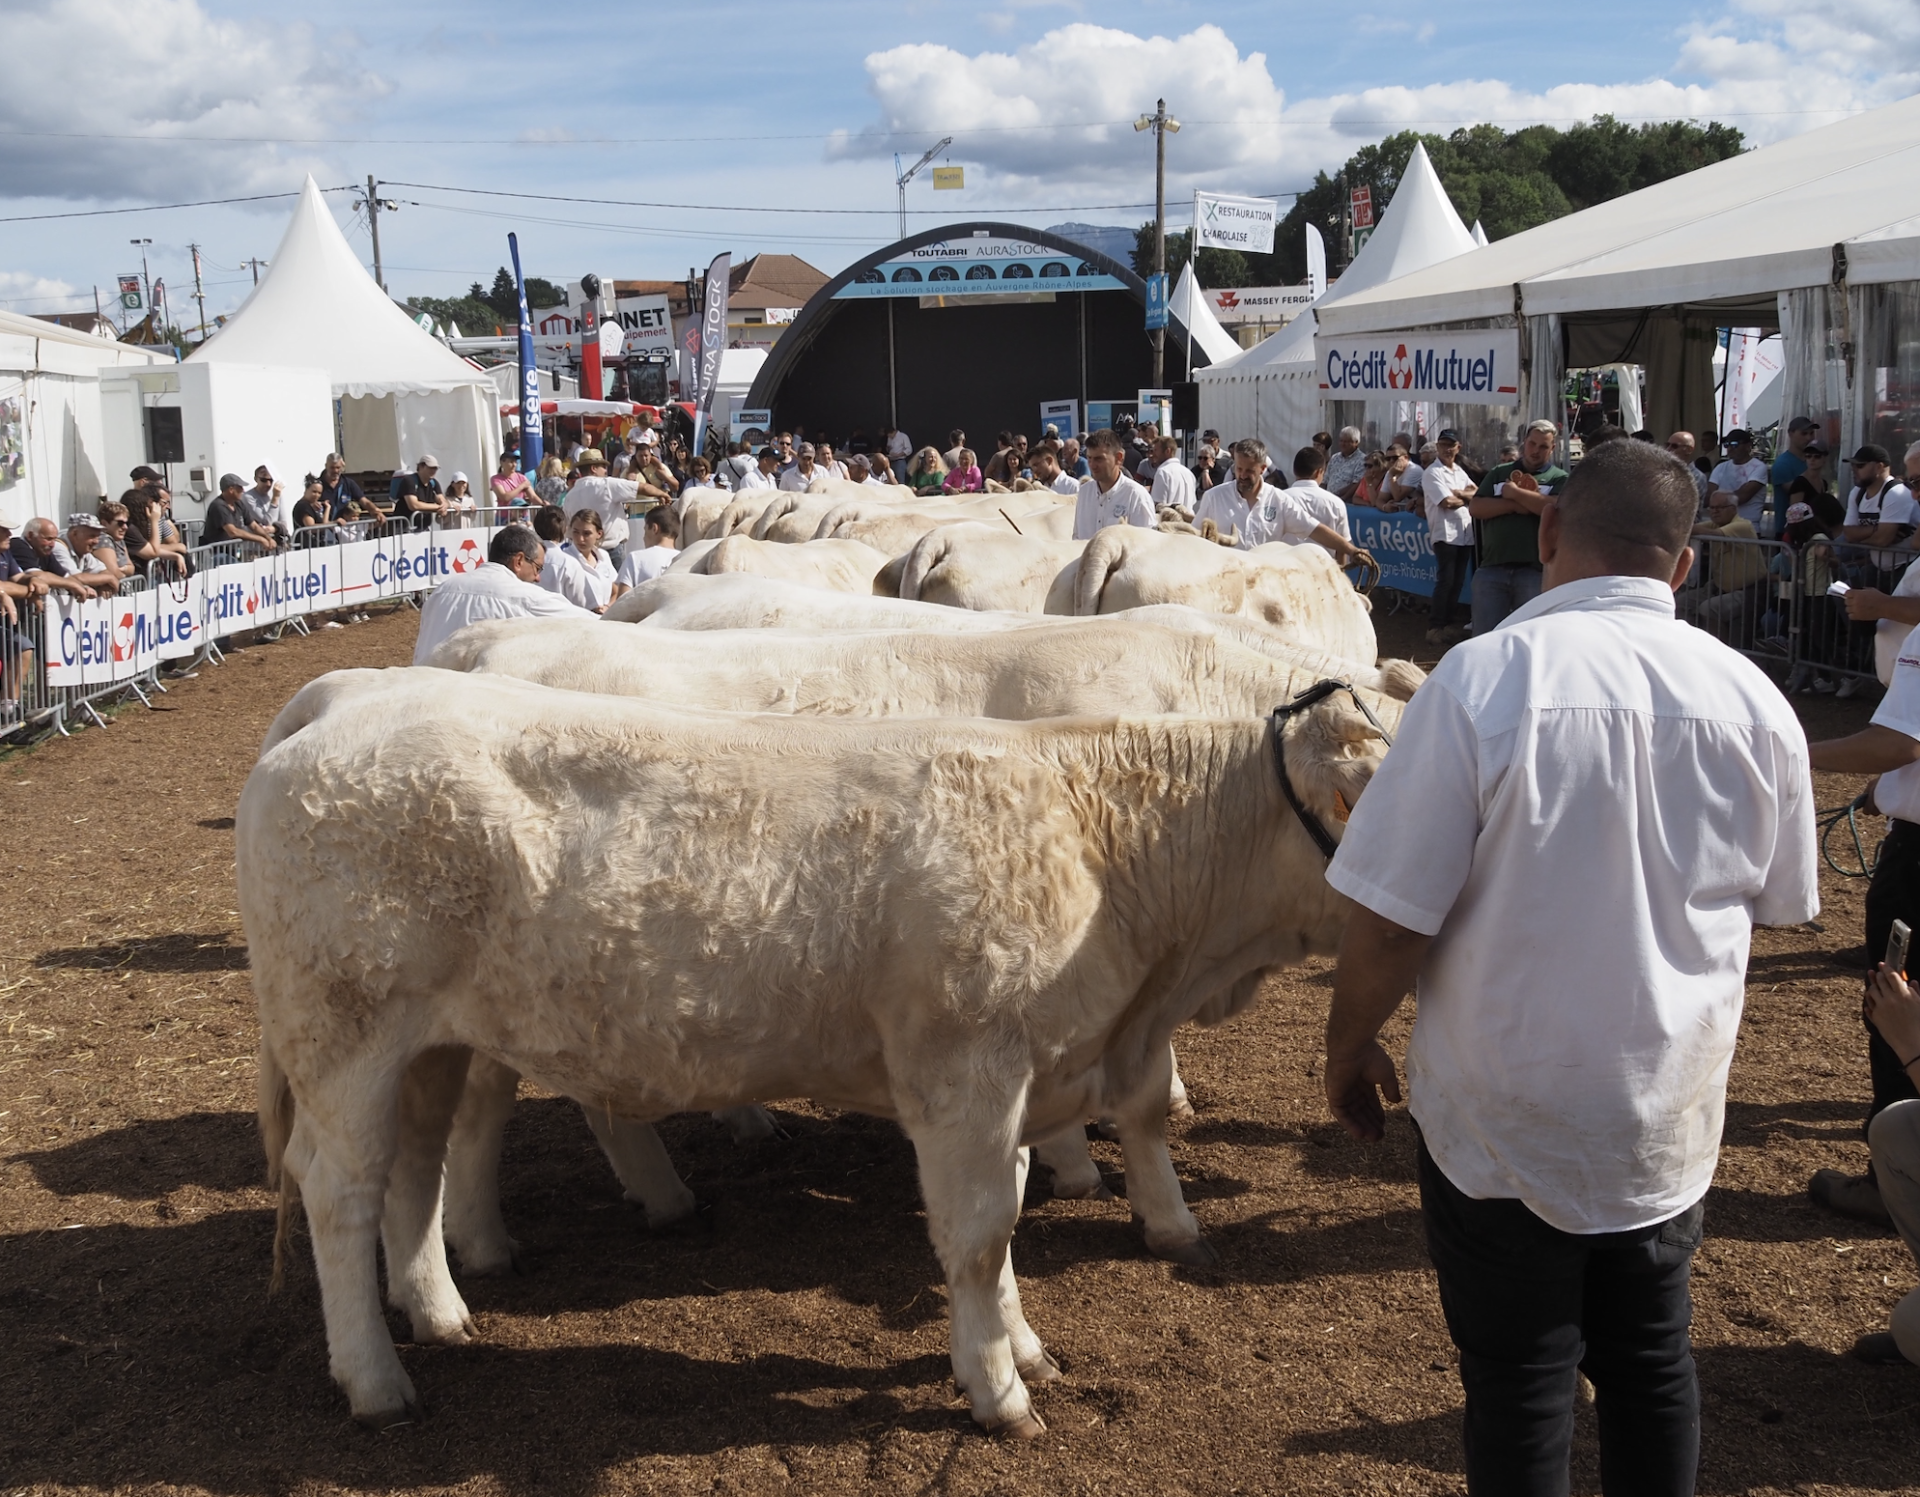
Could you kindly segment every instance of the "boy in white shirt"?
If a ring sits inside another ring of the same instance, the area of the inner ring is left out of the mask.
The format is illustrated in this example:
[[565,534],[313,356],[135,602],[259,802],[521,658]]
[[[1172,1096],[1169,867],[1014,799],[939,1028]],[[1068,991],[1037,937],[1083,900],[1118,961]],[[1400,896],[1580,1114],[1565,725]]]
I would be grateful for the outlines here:
[[677,543],[679,524],[671,509],[663,504],[648,512],[643,519],[643,548],[629,552],[619,570],[612,595],[615,600],[635,587],[664,573],[678,556]]

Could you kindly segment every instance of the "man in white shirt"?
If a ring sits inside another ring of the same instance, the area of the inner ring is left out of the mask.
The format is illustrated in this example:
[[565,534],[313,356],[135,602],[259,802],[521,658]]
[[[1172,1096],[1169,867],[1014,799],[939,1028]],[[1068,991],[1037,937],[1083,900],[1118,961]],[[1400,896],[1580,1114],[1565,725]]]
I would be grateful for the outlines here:
[[613,593],[615,599],[639,585],[664,573],[678,557],[677,542],[679,524],[671,509],[663,504],[648,512],[643,521],[643,548],[631,551],[621,565]]
[[1447,428],[1439,433],[1434,444],[1434,461],[1423,470],[1422,491],[1430,542],[1436,561],[1435,588],[1430,602],[1429,625],[1425,638],[1430,643],[1449,643],[1461,637],[1464,631],[1455,632],[1452,621],[1473,553],[1473,524],[1468,508],[1478,487],[1457,462],[1461,446],[1456,432]]
[[1057,494],[1078,496],[1081,481],[1065,473],[1061,465],[1059,449],[1051,443],[1042,443],[1032,456],[1031,467],[1034,483]]
[[1123,471],[1125,444],[1112,430],[1102,430],[1089,436],[1085,453],[1091,476],[1079,485],[1072,538],[1086,541],[1108,526],[1129,524],[1151,529],[1156,521],[1149,493]]
[[1856,450],[1851,463],[1855,484],[1848,498],[1842,534],[1847,542],[1876,548],[1869,553],[1875,567],[1887,575],[1912,561],[1915,554],[1910,540],[1920,522],[1920,508],[1908,486],[1892,478],[1888,451],[1876,444],[1867,444]]
[[413,665],[426,664],[437,647],[466,624],[487,619],[547,616],[593,618],[592,614],[538,585],[545,559],[544,542],[525,526],[516,524],[501,529],[489,545],[489,561],[470,573],[452,577],[432,591],[422,604]]
[[[1294,514],[1282,539],[1302,542],[1313,539],[1312,530],[1314,526],[1323,526],[1348,542],[1352,538],[1346,504],[1323,484],[1326,467],[1326,454],[1316,445],[1311,444],[1297,451],[1292,463],[1293,479],[1283,494]],[[1304,532],[1301,526],[1302,519],[1308,522]]]
[[778,488],[783,491],[806,492],[812,482],[828,475],[815,464],[815,449],[812,443],[802,442],[797,451],[797,459],[794,466],[781,473],[778,480]]
[[895,427],[886,433],[882,451],[887,463],[887,472],[879,479],[883,482],[904,482],[906,466],[913,455],[914,449],[909,436]]
[[825,475],[845,481],[849,479],[849,470],[846,464],[838,459],[831,443],[823,441],[816,447],[816,468]]
[[604,544],[617,567],[623,556],[628,535],[627,504],[637,497],[640,489],[635,481],[609,477],[607,461],[599,450],[589,448],[582,451],[576,466],[579,474],[569,491],[562,508],[567,520],[583,509],[594,511],[601,519]]
[[1709,475],[1709,490],[1721,490],[1736,494],[1738,516],[1757,526],[1764,512],[1769,475],[1768,465],[1754,456],[1752,434],[1744,430],[1736,429],[1725,434],[1723,440],[1728,456],[1714,467]]
[[[1266,543],[1304,544],[1314,542],[1333,553],[1343,567],[1370,558],[1343,533],[1346,518],[1341,514],[1342,531],[1323,523],[1324,510],[1318,494],[1275,489],[1263,479],[1269,465],[1267,448],[1259,438],[1247,438],[1233,444],[1234,482],[1216,484],[1202,495],[1193,521],[1198,527],[1211,518],[1221,538],[1238,531],[1237,549],[1248,550]],[[1297,453],[1294,468],[1306,467],[1308,480],[1323,469],[1323,456],[1316,447]]]
[[1597,1388],[1601,1460],[1609,1493],[1691,1493],[1699,1454],[1699,1395],[1690,1342],[1689,1269],[1715,1167],[1753,924],[1798,925],[1817,913],[1816,842],[1805,736],[1780,691],[1743,656],[1674,618],[1673,593],[1688,573],[1695,488],[1683,467],[1653,445],[1619,440],[1595,449],[1541,511],[1538,539],[1544,590],[1491,631],[1450,650],[1404,712],[1396,742],[1352,812],[1326,880],[1356,902],[1343,939],[1326,1036],[1325,1089],[1333,1112],[1355,1137],[1380,1139],[1399,1079],[1376,1035],[1418,979],[1418,1011],[1407,1059],[1428,1245],[1465,1389],[1465,1475],[1471,1492],[1565,1492],[1578,1371]]
[[1156,512],[1161,508],[1171,506],[1191,514],[1196,505],[1196,484],[1192,471],[1179,461],[1177,443],[1170,436],[1160,436],[1153,441],[1152,452],[1154,465],[1150,493]]
[[778,472],[780,457],[778,449],[769,444],[760,449],[756,464],[743,472],[734,486],[734,493],[741,494],[755,490],[772,490],[779,487],[779,476]]

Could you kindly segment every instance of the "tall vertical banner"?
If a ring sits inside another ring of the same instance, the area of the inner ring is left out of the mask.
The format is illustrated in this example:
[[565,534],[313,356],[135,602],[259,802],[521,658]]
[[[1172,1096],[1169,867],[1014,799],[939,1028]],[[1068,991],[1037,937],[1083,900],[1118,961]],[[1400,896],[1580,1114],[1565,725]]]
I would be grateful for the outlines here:
[[1307,266],[1307,285],[1311,301],[1316,301],[1325,293],[1327,276],[1325,241],[1318,227],[1310,223],[1305,225],[1306,260]]
[[516,234],[510,232],[508,236],[518,299],[518,370],[521,395],[520,447],[521,455],[520,468],[523,473],[536,474],[544,456],[543,431],[539,381],[534,350],[532,321],[522,273]]
[[704,453],[705,434],[717,386],[726,337],[731,252],[722,252],[711,262],[705,280],[694,429],[693,453]]

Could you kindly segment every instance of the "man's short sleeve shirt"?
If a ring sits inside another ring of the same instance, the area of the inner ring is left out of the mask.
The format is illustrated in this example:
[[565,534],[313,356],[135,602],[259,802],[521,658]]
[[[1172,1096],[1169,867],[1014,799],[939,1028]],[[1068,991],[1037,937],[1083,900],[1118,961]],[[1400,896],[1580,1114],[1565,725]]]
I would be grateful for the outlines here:
[[1131,478],[1122,473],[1111,488],[1103,493],[1094,479],[1089,478],[1080,485],[1075,510],[1074,539],[1090,539],[1100,530],[1116,525],[1133,525],[1150,529],[1154,523],[1154,513],[1148,492]]

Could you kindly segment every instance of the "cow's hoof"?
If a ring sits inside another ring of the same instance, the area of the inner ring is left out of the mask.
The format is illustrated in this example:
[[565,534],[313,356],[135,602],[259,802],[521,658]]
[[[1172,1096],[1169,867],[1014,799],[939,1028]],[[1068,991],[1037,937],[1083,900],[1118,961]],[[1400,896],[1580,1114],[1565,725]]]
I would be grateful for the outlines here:
[[1161,1259],[1196,1269],[1209,1269],[1219,1267],[1219,1255],[1203,1237],[1189,1239],[1159,1242],[1150,1237],[1146,1241],[1150,1252]]
[[1029,1411],[1021,1416],[996,1424],[985,1425],[988,1434],[997,1438],[1023,1442],[1036,1439],[1046,1431],[1047,1427],[1036,1413]]
[[438,1331],[428,1328],[416,1329],[413,1336],[414,1345],[450,1347],[469,1344],[474,1338],[474,1329],[470,1319],[463,1319],[460,1323],[444,1330]]
[[363,1428],[376,1433],[384,1432],[400,1427],[419,1422],[420,1414],[416,1405],[404,1405],[398,1408],[353,1414],[355,1422]]
[[1117,1141],[1120,1137],[1120,1131],[1118,1125],[1111,1120],[1101,1119],[1094,1124],[1096,1135],[1104,1140]]
[[755,1105],[718,1110],[712,1115],[727,1127],[734,1143],[739,1146],[775,1137],[779,1130],[772,1116],[765,1108]]
[[1114,1192],[1107,1185],[1104,1180],[1088,1188],[1076,1190],[1072,1189],[1062,1189],[1057,1179],[1053,1188],[1053,1198],[1065,1200],[1081,1200],[1110,1201],[1116,1199]]
[[1060,1366],[1050,1354],[1042,1350],[1038,1359],[1030,1363],[1017,1363],[1017,1370],[1025,1381],[1032,1383],[1044,1383],[1059,1380],[1063,1375]]
[[1196,1114],[1195,1110],[1187,1096],[1183,1095],[1170,1099],[1168,1113],[1169,1118],[1184,1120],[1193,1118]]

